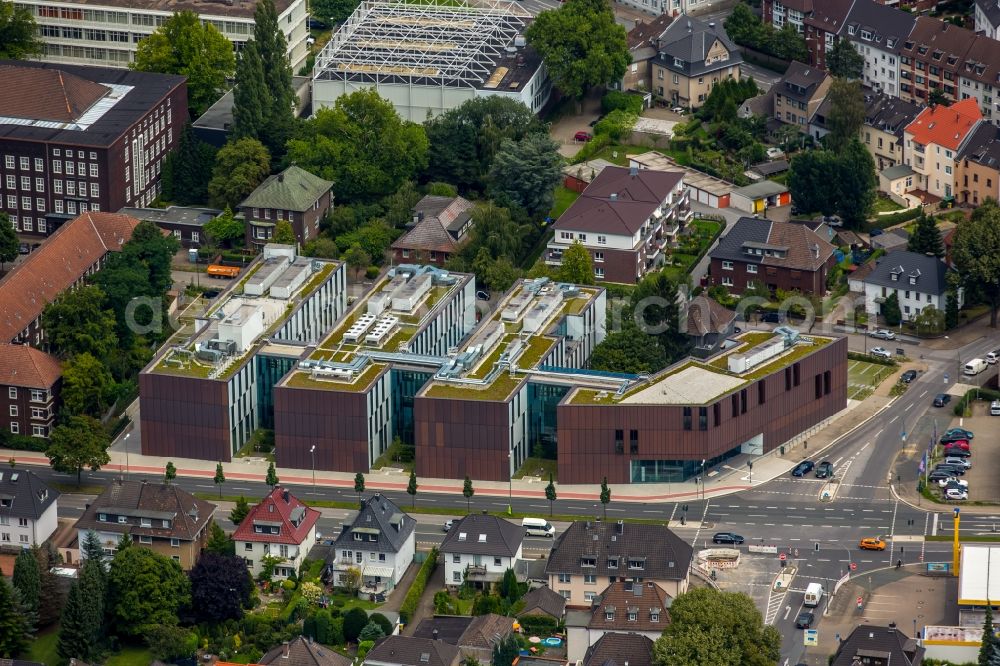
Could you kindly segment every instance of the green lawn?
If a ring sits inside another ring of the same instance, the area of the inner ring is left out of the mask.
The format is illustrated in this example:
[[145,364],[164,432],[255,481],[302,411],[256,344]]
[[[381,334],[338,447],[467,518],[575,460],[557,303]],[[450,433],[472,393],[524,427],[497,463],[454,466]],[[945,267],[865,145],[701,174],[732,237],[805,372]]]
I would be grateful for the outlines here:
[[147,666],[154,661],[149,650],[145,648],[131,647],[126,647],[120,652],[109,657],[105,662],[106,666]]
[[24,656],[28,661],[32,661],[44,664],[47,666],[55,666],[63,662],[57,652],[58,627],[53,627],[41,633],[37,634],[35,639],[30,645],[28,651]]
[[529,457],[524,462],[519,470],[515,472],[514,478],[519,479],[525,476],[533,476],[538,477],[547,482],[551,474],[554,481],[558,481],[557,468],[557,460],[539,458],[533,457]]
[[549,215],[554,220],[559,218],[580,195],[580,194],[561,185],[555,189],[554,196],[554,203]]
[[874,390],[886,377],[894,372],[894,368],[878,364],[861,361],[850,360],[848,370],[848,399],[862,400],[869,396]]
[[873,206],[873,213],[879,213],[897,211],[902,210],[902,206],[898,205],[897,203],[886,197],[878,196]]

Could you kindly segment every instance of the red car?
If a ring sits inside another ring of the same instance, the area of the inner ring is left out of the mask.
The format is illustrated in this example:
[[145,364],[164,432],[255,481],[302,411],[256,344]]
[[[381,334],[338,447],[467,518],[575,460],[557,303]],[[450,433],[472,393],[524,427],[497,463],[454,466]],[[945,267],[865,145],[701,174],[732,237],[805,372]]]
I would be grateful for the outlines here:
[[585,142],[589,141],[593,138],[591,134],[585,131],[579,131],[575,133],[574,138],[576,141]]
[[957,448],[966,451],[970,451],[970,443],[966,440],[958,440],[947,444],[948,448]]

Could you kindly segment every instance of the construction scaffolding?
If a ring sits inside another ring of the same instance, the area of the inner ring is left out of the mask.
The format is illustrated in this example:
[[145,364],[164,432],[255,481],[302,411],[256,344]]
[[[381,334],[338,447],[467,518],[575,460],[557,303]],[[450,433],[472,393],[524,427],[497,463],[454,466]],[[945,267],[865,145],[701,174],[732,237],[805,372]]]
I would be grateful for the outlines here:
[[532,15],[515,2],[495,0],[478,0],[474,4],[459,4],[455,1],[420,4],[377,0],[362,2],[317,56],[313,81],[328,80],[374,85],[385,83],[474,88],[483,86],[494,74],[500,61],[524,45],[523,32]]

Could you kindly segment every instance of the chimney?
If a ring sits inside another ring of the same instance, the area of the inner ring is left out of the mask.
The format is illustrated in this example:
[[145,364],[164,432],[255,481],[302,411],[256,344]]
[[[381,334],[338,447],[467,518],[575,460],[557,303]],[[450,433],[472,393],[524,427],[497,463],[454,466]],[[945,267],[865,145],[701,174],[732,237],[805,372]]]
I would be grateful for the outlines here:
[[283,182],[283,178],[284,174],[283,173],[279,173],[277,177],[277,179],[279,182]]
[[638,166],[636,165],[632,165],[634,166],[630,166],[630,176],[635,177],[638,175]]
[[617,523],[617,533],[622,536],[624,529],[624,521],[620,519]]
[[289,644],[287,641],[283,643],[282,658],[284,659],[288,659],[289,657]]
[[282,496],[284,500],[287,503],[285,504],[290,503],[290,494],[288,490],[287,489],[283,491]]

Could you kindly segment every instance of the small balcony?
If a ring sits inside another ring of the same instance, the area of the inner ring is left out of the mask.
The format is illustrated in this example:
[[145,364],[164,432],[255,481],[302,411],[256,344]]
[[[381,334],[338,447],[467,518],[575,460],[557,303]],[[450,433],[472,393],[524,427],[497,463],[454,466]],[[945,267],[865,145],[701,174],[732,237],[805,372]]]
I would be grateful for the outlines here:
[[563,253],[565,250],[565,246],[555,246],[549,245],[546,249],[544,256],[545,264],[548,265],[557,266],[561,265]]

